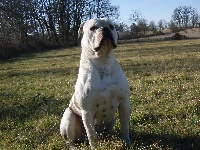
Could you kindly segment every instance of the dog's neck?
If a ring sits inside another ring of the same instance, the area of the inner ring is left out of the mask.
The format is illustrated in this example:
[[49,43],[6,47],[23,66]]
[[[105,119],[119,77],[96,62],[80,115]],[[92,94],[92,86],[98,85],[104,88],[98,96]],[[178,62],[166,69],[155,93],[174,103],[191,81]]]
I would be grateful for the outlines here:
[[91,66],[95,67],[97,70],[101,71],[103,67],[104,68],[112,68],[112,67],[114,64],[116,59],[114,54],[114,50],[110,50],[108,53],[102,56],[98,57],[96,56],[96,52],[89,51],[91,52],[89,52],[91,54],[88,54],[88,52],[83,51],[82,50],[80,64],[81,65],[85,67],[89,65],[88,64]]

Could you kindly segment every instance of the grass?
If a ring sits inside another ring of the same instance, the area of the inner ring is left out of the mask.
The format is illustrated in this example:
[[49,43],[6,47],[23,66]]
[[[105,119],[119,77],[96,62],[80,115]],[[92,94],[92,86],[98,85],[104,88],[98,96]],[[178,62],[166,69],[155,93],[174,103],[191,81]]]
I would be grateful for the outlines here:
[[[137,43],[132,43],[119,45],[115,52],[116,56],[122,67],[129,81],[131,92],[130,98],[131,108],[130,127],[131,135],[131,146],[129,147],[123,145],[119,138],[119,119],[117,119],[113,136],[107,139],[102,139],[99,144],[98,149],[162,149],[197,150],[200,146],[200,40],[187,40],[185,41],[147,42]],[[66,108],[73,93],[78,71],[80,52],[80,48],[72,48],[70,49],[56,50],[48,52],[30,54],[6,61],[0,61],[0,72],[0,149],[13,149],[17,150],[26,149],[66,149],[65,143],[59,133],[59,125],[64,109]],[[88,148],[87,142],[82,144],[80,148]]]

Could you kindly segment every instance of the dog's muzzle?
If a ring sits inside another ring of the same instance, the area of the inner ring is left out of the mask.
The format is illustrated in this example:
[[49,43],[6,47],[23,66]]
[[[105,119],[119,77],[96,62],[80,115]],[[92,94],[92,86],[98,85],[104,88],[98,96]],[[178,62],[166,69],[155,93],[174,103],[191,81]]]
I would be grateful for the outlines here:
[[113,48],[116,48],[117,46],[115,43],[112,33],[108,27],[103,27],[102,29],[102,33],[100,34],[98,34],[99,45],[93,49],[96,51],[96,52],[100,50],[103,45],[110,42]]

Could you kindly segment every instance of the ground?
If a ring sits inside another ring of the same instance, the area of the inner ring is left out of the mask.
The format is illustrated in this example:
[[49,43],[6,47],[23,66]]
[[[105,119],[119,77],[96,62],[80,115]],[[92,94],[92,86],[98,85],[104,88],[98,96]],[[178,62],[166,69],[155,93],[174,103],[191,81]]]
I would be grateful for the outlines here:
[[[130,121],[131,143],[130,147],[124,145],[120,139],[120,128],[118,116],[114,129],[114,133],[110,137],[101,139],[97,149],[162,149],[197,150],[200,146],[200,49],[200,39],[197,40],[165,41],[132,43],[120,44],[115,51],[116,56],[122,67],[129,81],[131,94],[130,96],[131,112]],[[19,57],[0,62],[0,131],[0,147],[3,149],[16,149],[66,149],[65,143],[59,133],[59,124],[63,112],[68,105],[73,92],[77,76],[80,56],[80,47],[74,48],[22,55]],[[80,146],[83,149],[88,147],[87,142]]]

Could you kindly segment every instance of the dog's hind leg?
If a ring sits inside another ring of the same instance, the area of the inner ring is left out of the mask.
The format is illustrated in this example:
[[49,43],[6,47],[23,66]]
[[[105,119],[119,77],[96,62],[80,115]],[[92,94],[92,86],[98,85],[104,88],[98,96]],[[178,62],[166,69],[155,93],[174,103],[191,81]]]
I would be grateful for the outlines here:
[[70,147],[74,145],[74,143],[79,142],[85,141],[84,140],[86,134],[85,129],[83,125],[81,117],[80,117],[73,112],[70,108],[67,108],[65,111],[61,120],[60,128],[60,132],[62,136],[66,141],[68,146]]

